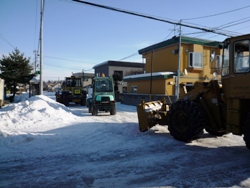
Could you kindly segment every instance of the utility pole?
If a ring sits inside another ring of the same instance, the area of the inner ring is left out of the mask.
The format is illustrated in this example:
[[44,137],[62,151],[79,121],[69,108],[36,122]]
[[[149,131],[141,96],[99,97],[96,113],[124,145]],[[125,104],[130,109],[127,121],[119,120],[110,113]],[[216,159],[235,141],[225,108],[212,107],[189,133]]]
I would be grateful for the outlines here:
[[150,81],[150,101],[152,101],[152,82],[153,78],[152,80],[153,74],[152,76],[153,72],[153,62],[154,52],[152,49],[151,54],[151,68]]
[[180,76],[181,60],[181,21],[180,19],[179,32],[179,38],[178,53],[178,65],[177,74],[175,86],[175,94],[177,98],[177,100],[179,99],[180,91]]
[[42,71],[43,67],[43,21],[44,5],[44,0],[41,0],[41,13],[40,17],[41,15],[40,20],[40,95],[43,95],[43,82],[42,77],[43,69]]
[[35,58],[35,60],[34,69],[36,75],[36,71],[37,61],[38,51],[34,50]]

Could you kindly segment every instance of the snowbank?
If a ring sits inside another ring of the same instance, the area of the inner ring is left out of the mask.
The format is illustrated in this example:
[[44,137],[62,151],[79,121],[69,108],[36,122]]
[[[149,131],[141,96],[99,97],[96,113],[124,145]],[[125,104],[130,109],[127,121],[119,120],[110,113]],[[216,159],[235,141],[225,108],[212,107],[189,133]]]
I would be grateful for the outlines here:
[[117,113],[114,117],[106,113],[101,113],[97,116],[92,116],[86,107],[71,105],[67,107],[56,102],[54,93],[45,93],[45,95],[28,98],[24,93],[20,98],[17,103],[11,104],[4,108],[0,109],[0,175],[0,187],[122,187],[190,187],[194,188],[207,187],[250,187],[250,152],[246,147],[242,137],[229,134],[217,138],[206,133],[201,138],[190,143],[179,142],[171,137],[166,126],[155,126],[145,133],[139,132],[136,107],[117,103]]

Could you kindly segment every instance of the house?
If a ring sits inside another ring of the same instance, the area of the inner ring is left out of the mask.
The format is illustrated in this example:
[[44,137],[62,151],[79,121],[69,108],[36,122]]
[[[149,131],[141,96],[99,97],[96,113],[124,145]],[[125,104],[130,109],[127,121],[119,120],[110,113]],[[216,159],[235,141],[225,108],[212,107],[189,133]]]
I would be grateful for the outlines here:
[[[35,77],[33,77],[29,82],[29,97],[37,95],[41,94],[40,93],[40,80],[39,80]],[[46,87],[46,85],[43,86]]]
[[100,76],[104,73],[106,77],[107,76],[119,75],[122,81],[118,81],[118,91],[121,93],[126,93],[127,91],[127,83],[122,80],[124,76],[130,75],[139,74],[143,73],[145,68],[145,64],[143,63],[134,62],[116,61],[112,61],[110,60],[96,65],[93,67],[95,74],[95,75]]
[[[170,39],[147,47],[140,50],[139,51],[145,63],[145,74],[137,75],[132,75],[124,77],[124,81],[127,81],[128,95],[135,93],[150,96],[150,97],[139,97],[135,95],[135,97],[144,99],[147,101],[152,100],[151,95],[168,96],[175,96],[174,100],[176,100],[179,96],[183,94],[192,86],[195,81],[208,81],[212,79],[220,79],[221,59],[222,50],[220,48],[221,42],[181,36],[181,49],[179,55],[179,45],[180,37],[174,37]],[[180,72],[180,76],[178,76],[178,69]],[[136,101],[138,105],[141,101]],[[130,98],[126,101],[132,101]],[[127,98],[125,94],[123,98]],[[179,82],[179,84],[175,84]]]

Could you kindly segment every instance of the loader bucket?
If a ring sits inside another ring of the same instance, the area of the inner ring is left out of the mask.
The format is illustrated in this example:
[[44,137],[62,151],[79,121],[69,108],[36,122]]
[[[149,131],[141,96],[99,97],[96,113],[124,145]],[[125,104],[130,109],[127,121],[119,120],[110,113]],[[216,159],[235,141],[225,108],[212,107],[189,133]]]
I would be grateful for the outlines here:
[[139,103],[137,106],[137,112],[139,124],[139,130],[142,132],[144,132],[148,130],[152,127],[156,125],[156,124],[165,125],[167,124],[167,114],[168,106],[165,101],[153,101],[145,103],[145,101],[142,101],[140,105]]

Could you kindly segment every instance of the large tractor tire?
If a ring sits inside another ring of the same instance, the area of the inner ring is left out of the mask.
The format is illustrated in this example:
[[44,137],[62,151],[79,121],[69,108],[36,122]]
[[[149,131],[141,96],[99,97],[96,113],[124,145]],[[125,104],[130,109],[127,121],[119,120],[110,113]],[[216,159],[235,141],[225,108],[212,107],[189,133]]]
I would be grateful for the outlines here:
[[65,106],[69,106],[69,98],[68,100],[67,95],[64,95],[63,98],[63,103]]
[[244,136],[243,138],[248,149],[250,150],[250,115],[249,113],[244,123],[243,124],[243,132]]
[[116,108],[112,108],[110,112],[110,115],[115,115],[116,113]]
[[93,111],[93,106],[90,102],[89,106],[88,110],[89,108],[89,113],[92,113]]
[[86,100],[85,99],[81,99],[80,105],[83,106],[87,105],[86,104]]
[[93,116],[97,116],[98,114],[98,109],[96,107],[92,106],[93,107],[92,114]]
[[187,100],[181,100],[172,104],[168,113],[168,129],[171,135],[176,139],[182,141],[187,142],[200,138],[200,137],[203,133],[203,131],[205,127],[205,115],[199,104],[198,104],[193,101]]

